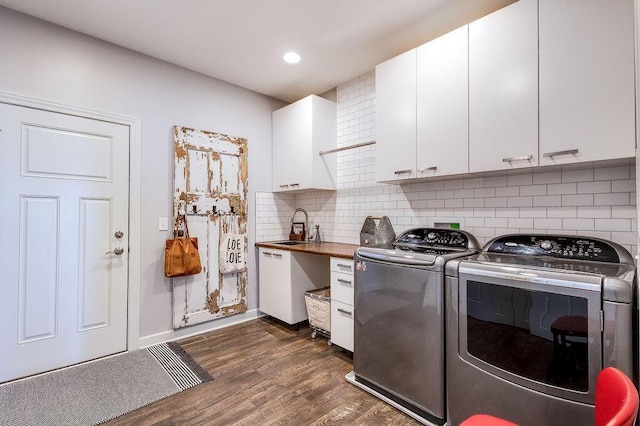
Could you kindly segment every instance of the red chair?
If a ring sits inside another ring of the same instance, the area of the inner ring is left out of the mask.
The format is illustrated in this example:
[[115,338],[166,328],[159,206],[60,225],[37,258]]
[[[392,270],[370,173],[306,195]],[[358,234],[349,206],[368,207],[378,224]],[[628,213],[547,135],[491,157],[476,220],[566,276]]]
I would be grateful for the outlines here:
[[639,404],[639,395],[632,381],[621,371],[613,367],[609,367],[602,370],[598,376],[596,388],[595,413],[595,418],[596,426],[632,426],[637,416]]
[[[595,411],[595,426],[632,426],[637,416],[639,404],[639,395],[632,381],[621,371],[613,367],[609,367],[604,369],[599,373],[596,386]],[[476,414],[463,421],[459,426],[519,426],[516,424],[499,418],[484,414]]]

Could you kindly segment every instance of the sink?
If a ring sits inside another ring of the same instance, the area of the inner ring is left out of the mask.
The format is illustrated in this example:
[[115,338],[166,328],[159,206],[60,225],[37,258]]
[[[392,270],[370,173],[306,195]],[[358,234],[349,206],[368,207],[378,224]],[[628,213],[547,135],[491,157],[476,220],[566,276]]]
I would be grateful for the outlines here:
[[287,240],[285,241],[281,241],[275,242],[272,244],[285,245],[296,245],[309,244],[305,241],[301,241]]

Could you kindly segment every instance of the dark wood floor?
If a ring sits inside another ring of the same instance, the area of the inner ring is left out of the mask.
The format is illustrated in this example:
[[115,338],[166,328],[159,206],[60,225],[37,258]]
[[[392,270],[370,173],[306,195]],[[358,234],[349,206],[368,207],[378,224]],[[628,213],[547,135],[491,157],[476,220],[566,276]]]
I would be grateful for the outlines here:
[[193,337],[179,342],[188,353],[214,377],[214,381],[205,383],[111,421],[106,425],[295,425],[419,425],[416,421],[346,381],[344,375],[353,370],[350,355],[335,346],[328,346],[326,337],[311,338],[311,329],[304,327],[297,332],[290,327],[275,320],[260,318],[249,322]]

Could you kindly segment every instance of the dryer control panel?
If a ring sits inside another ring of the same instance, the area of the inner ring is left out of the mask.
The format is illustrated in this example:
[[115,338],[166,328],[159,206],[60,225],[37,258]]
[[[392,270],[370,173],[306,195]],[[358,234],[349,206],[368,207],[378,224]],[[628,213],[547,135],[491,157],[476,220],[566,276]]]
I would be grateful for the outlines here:
[[622,263],[620,258],[631,255],[624,248],[615,243],[595,238],[575,236],[541,235],[514,234],[499,237],[487,243],[482,252],[535,256],[547,256],[566,259],[598,261],[612,263]]

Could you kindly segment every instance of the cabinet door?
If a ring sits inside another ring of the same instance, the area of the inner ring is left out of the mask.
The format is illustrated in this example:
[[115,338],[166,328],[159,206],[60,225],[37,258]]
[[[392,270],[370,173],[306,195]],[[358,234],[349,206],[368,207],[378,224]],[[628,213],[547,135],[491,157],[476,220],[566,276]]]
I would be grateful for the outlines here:
[[412,178],[416,178],[416,52],[416,48],[376,66],[376,181],[391,181]]
[[630,157],[635,156],[634,43],[634,0],[603,1],[599,0],[540,0],[540,161],[541,165]]
[[538,85],[537,0],[521,0],[469,24],[469,167],[471,172],[485,171],[534,166],[538,164]]
[[354,348],[353,342],[354,340],[354,314],[353,306],[332,300],[331,305],[331,342],[343,348],[353,352]]
[[468,172],[468,27],[464,26],[417,48],[417,177],[449,175]]
[[286,322],[290,322],[292,315],[291,308],[292,304],[291,295],[291,253],[287,251],[259,248],[259,290],[260,311]]
[[311,163],[312,155],[312,98],[308,97],[273,112],[272,116],[273,128],[273,191],[279,191],[312,188],[313,168]]

